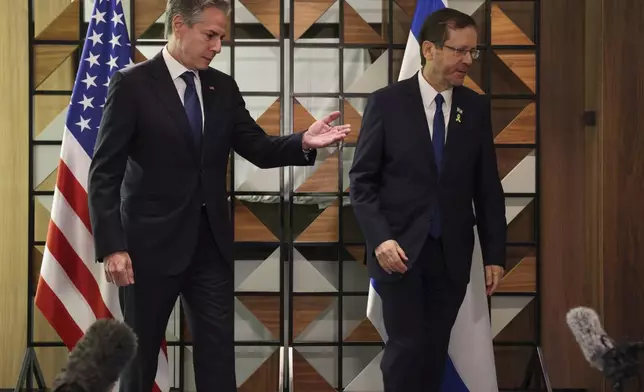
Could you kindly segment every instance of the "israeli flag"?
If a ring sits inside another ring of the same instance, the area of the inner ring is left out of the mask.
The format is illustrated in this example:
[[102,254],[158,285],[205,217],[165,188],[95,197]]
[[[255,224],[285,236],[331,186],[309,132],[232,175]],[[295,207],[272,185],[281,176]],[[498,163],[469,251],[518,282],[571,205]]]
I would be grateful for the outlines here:
[[[471,273],[471,279],[463,302],[451,333],[448,358],[442,392],[498,392],[489,314],[485,287],[484,270],[478,234],[474,226],[475,243]],[[408,40],[404,54],[399,80],[407,79],[413,76],[420,68],[420,44],[418,39],[422,25],[427,16],[437,10],[448,6],[447,0],[418,0]],[[371,279],[367,307],[367,316],[382,337],[383,341],[387,342],[387,333],[384,326],[382,311],[382,302],[378,292],[377,282]]]

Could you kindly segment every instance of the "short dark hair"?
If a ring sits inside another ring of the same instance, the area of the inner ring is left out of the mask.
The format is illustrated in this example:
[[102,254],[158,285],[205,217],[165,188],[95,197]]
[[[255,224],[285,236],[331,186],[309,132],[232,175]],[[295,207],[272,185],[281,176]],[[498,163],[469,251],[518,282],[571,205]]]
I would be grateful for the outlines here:
[[167,3],[165,17],[165,37],[167,38],[173,33],[172,28],[172,20],[177,14],[182,16],[189,27],[192,27],[199,19],[203,10],[210,7],[214,7],[219,9],[227,15],[230,15],[230,0],[168,0]]
[[431,42],[441,48],[444,43],[449,37],[449,29],[462,29],[468,27],[477,27],[475,20],[469,15],[457,10],[450,8],[443,8],[434,12],[427,17],[423,24],[419,35],[420,43],[421,66],[424,66],[426,61],[422,52],[422,42],[427,41]]

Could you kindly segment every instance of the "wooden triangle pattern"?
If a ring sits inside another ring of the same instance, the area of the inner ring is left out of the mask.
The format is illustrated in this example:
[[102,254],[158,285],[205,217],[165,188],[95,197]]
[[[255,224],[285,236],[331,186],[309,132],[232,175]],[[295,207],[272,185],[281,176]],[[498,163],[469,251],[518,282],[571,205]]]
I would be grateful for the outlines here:
[[344,341],[351,342],[377,342],[382,341],[381,336],[370,321],[369,319],[364,319],[349,335]]
[[264,129],[268,135],[275,136],[280,136],[280,127],[281,107],[281,103],[278,98],[256,121],[258,125]]
[[35,136],[38,137],[44,132],[45,132],[52,123],[55,120],[68,108],[70,101],[70,95],[35,95],[34,98],[34,128]]
[[46,241],[49,228],[51,217],[51,212],[40,200],[36,199],[34,203],[34,241]]
[[336,192],[338,185],[338,166],[339,158],[338,160],[339,153],[337,151],[327,157],[314,173],[301,185],[296,190],[296,192]]
[[37,287],[38,281],[40,274],[42,262],[44,255],[44,246],[39,245],[32,247],[32,251],[33,269],[32,267],[33,274],[31,278],[35,288]]
[[491,11],[491,41],[492,45],[535,45],[525,34],[507,15],[499,6],[498,4],[492,4]]
[[536,91],[536,60],[535,53],[525,52],[504,52],[496,51],[496,55],[534,94]]
[[315,320],[332,304],[335,298],[330,296],[293,296],[293,339],[295,339]]
[[273,339],[279,339],[280,335],[280,296],[261,296],[253,295],[249,296],[239,295],[237,297],[242,304],[271,332]]
[[240,0],[240,3],[244,5],[257,19],[276,39],[280,38],[280,0]]
[[506,274],[499,285],[497,292],[514,293],[536,293],[536,257],[533,255],[528,255]]
[[79,28],[80,8],[80,0],[75,0],[67,5],[64,10],[49,23],[41,32],[36,35],[36,39],[43,40],[75,40],[79,39],[80,32]]
[[469,88],[478,93],[479,94],[484,94],[483,90],[476,84],[472,78],[468,75],[467,77],[466,75],[464,82],[464,86]]
[[338,215],[339,217],[339,203],[336,201],[325,209],[297,238],[295,242],[337,242],[339,238]]
[[166,0],[147,0],[143,1],[136,1],[135,14],[135,37],[138,39],[164,14],[166,6]]
[[297,133],[305,131],[313,124],[316,120],[304,106],[296,99],[293,102],[293,133]]
[[[76,65],[75,59],[71,56],[69,56],[59,64],[37,87],[37,90],[67,90],[71,91],[73,88],[74,82],[76,75]],[[69,103],[69,98],[66,102]]]
[[236,200],[235,203],[235,226],[234,235],[235,241],[248,242],[277,242],[278,240],[272,232],[251,212],[249,208],[244,205],[242,201]]
[[293,388],[295,391],[318,392],[336,392],[336,389],[328,383],[306,359],[296,348],[293,352]]
[[280,361],[279,354],[279,350],[275,350],[249,377],[249,378],[240,385],[237,390],[239,392],[250,392],[277,391],[279,388],[279,365]]
[[344,141],[347,143],[357,143],[362,120],[362,116],[353,106],[347,99],[343,100],[344,122],[346,124],[351,124],[351,132]]
[[374,43],[385,43],[383,37],[374,30],[359,14],[347,1],[343,1],[344,13],[344,42],[354,44],[367,43],[371,44]]
[[510,172],[522,162],[525,157],[529,155],[532,150],[531,148],[498,148],[496,152],[497,154],[497,162],[499,173],[500,179],[504,179]]
[[495,144],[535,144],[536,112],[536,105],[533,101],[525,107],[495,138]]
[[134,59],[133,58],[134,63],[139,63],[147,60],[146,56],[140,52],[138,48],[135,48]]
[[40,184],[38,184],[35,190],[38,191],[54,191],[56,184],[58,171],[57,167],[53,172],[48,175]]
[[365,247],[363,246],[346,246],[345,248],[355,260],[361,263],[362,263],[364,258],[365,252]]
[[78,47],[78,45],[36,45],[34,49],[34,62],[35,66],[34,79],[34,84],[37,87],[51,75]]
[[417,0],[394,0],[395,3],[412,19],[415,12],[415,9]]
[[534,301],[530,301],[527,305],[520,310],[498,333],[494,338],[494,342],[504,342],[531,341],[536,338],[535,327],[535,322],[534,318],[536,314]]
[[293,5],[294,9],[294,17],[295,21],[294,26],[294,40],[300,39],[303,34],[335,3],[335,0],[295,0]]

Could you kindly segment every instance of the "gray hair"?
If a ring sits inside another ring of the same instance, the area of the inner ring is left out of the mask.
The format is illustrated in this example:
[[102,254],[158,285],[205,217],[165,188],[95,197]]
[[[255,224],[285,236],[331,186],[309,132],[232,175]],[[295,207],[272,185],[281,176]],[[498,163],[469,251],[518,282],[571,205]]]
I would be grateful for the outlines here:
[[199,19],[204,9],[212,7],[218,8],[228,16],[231,8],[229,0],[168,0],[166,9],[165,22],[165,38],[168,38],[172,33],[172,19],[177,15],[181,15],[189,27],[193,26]]

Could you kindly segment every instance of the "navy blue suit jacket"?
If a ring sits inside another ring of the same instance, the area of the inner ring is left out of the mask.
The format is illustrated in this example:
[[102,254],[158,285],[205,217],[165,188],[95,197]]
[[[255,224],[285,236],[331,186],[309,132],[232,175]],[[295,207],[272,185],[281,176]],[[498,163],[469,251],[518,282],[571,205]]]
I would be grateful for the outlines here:
[[[443,156],[443,168],[440,177],[434,158],[432,143],[416,74],[410,78],[393,84],[374,92],[369,98],[365,109],[350,176],[350,197],[355,215],[366,239],[366,260],[371,278],[386,280],[399,279],[400,273],[387,274],[379,265],[374,253],[377,246],[389,239],[396,240],[408,256],[407,268],[413,267],[429,233],[435,203],[440,204],[443,251],[449,274],[456,282],[469,283],[474,241],[474,225],[478,231],[485,265],[506,265],[506,236],[505,201],[498,171],[492,130],[489,99],[463,86],[454,87],[451,110]],[[457,108],[461,108],[461,120],[456,122]]]

